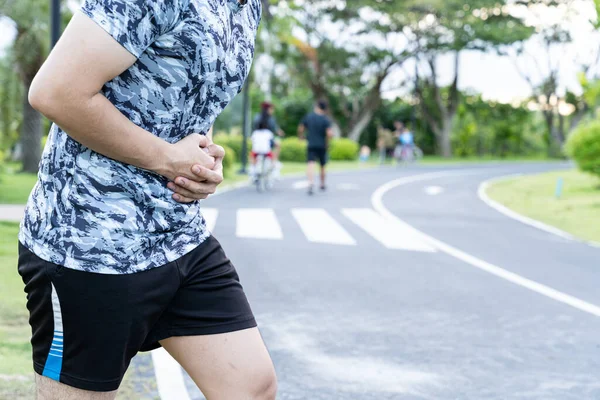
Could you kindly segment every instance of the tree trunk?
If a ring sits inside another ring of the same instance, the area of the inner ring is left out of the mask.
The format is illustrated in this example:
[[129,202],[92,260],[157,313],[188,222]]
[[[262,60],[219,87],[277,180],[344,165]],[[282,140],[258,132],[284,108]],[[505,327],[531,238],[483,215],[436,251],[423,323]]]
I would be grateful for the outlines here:
[[29,85],[26,85],[23,100],[23,120],[21,134],[22,160],[24,172],[37,173],[41,154],[42,124],[42,115],[30,106],[28,99]]
[[362,133],[371,121],[375,111],[371,109],[367,109],[362,113],[358,119],[353,125],[349,127],[348,138],[352,139],[353,141],[358,142],[360,138]]
[[435,133],[437,141],[438,152],[442,157],[447,158],[452,158],[452,148],[451,137],[453,117],[449,117],[442,120],[441,128],[438,128]]
[[548,134],[549,135],[548,152],[548,157],[560,157],[562,153],[562,141],[560,137],[559,129],[555,123],[555,115],[553,110],[547,110],[543,112]]

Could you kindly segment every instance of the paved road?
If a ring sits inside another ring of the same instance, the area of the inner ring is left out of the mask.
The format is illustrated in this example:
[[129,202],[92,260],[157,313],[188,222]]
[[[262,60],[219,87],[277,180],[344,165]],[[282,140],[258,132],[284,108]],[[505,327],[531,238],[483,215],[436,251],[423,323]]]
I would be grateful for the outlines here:
[[[250,187],[222,194],[204,202],[213,230],[237,268],[273,358],[279,376],[279,399],[374,399],[600,399],[600,320],[593,310],[600,305],[600,249],[551,235],[511,219],[486,206],[476,195],[480,182],[502,175],[543,171],[564,167],[556,164],[501,165],[443,168],[418,168],[373,170],[333,175],[329,191],[308,198],[298,180],[281,181],[272,194],[258,194]],[[190,399],[203,398],[186,376],[185,383]],[[133,362],[136,372],[151,361],[150,357],[140,357]],[[483,263],[499,270],[476,267]],[[156,397],[156,388],[145,393]],[[381,206],[389,213],[381,216]]]
[[[438,168],[416,168],[401,170],[379,170],[333,176],[329,192],[309,198],[295,181],[282,182],[273,194],[257,194],[250,188],[227,193],[205,202],[215,233],[236,265],[276,365],[280,383],[279,399],[600,399],[600,339],[600,318],[485,272],[434,247],[406,227],[373,212],[372,195],[382,184],[402,177],[437,172]],[[600,305],[599,249],[562,239],[509,219],[486,205],[477,198],[478,183],[490,178],[520,172],[534,172],[558,168],[554,165],[505,165],[452,168],[446,176],[406,183],[390,190],[381,198],[385,207],[401,220],[432,237],[487,262],[587,302]],[[202,398],[188,380],[190,398]],[[257,217],[264,223],[249,227]]]

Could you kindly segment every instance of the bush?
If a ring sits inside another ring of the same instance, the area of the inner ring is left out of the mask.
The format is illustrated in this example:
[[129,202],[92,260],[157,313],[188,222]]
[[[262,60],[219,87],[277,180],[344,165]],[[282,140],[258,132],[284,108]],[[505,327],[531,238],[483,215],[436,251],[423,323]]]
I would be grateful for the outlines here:
[[350,139],[344,138],[338,138],[332,140],[330,144],[330,152],[329,152],[331,160],[348,160],[352,161],[358,159],[359,148],[359,144]]
[[[232,158],[232,162],[235,161],[241,162],[243,140],[242,135],[219,134],[214,136],[214,142],[219,145],[230,148],[233,154],[235,154],[235,158]],[[251,151],[251,146],[250,141],[248,139],[248,151]]]
[[281,145],[280,160],[290,162],[305,162],[307,157],[306,153],[307,145],[305,141],[303,141],[296,137],[290,137],[282,140]]
[[565,147],[566,153],[573,158],[581,170],[595,175],[600,176],[600,121],[593,121],[582,125],[575,130],[569,137]]
[[227,146],[220,145],[224,148],[225,152],[225,156],[223,160],[223,175],[227,178],[232,176],[234,168],[234,163],[237,158],[236,159],[236,154],[234,150]]

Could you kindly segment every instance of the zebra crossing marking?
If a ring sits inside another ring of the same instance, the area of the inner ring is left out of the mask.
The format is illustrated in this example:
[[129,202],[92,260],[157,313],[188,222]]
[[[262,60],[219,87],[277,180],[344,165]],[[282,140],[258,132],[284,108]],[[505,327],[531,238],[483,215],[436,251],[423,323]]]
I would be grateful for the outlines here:
[[374,210],[366,208],[362,209],[343,209],[342,212],[346,217],[386,247],[392,249],[426,252],[434,252],[437,250],[414,235],[414,232],[393,220],[386,219]]
[[236,236],[242,238],[264,239],[279,240],[283,239],[283,234],[276,216],[274,210],[265,208],[265,209],[237,209]]
[[296,208],[291,210],[292,214],[309,242],[332,244],[343,245],[356,245],[356,242],[344,228],[324,209],[316,209]]

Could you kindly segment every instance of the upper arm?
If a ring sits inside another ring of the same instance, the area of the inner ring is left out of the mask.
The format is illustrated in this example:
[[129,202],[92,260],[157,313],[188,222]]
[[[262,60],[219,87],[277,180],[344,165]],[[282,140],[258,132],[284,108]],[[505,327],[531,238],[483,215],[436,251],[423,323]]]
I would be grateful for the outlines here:
[[[133,64],[136,59],[133,55],[117,42],[99,26],[82,13],[76,13],[67,27],[61,38],[43,65],[33,81],[30,92],[30,100],[32,104],[36,102],[44,102],[45,97],[58,101],[63,100],[65,96],[72,97],[91,96],[99,92],[105,83],[119,75]],[[60,95],[60,99],[55,98]]]
[[270,120],[270,124],[269,128],[272,132],[276,132],[280,129],[279,128],[277,124],[277,123],[274,118],[271,118]]
[[35,78],[30,91],[30,102],[46,105],[70,99],[93,96],[101,90],[104,84],[118,76],[134,64],[137,58],[161,35],[168,31],[178,16],[175,4],[185,0],[169,0],[158,2],[143,0],[86,0],[80,12],[76,12],[62,36]]

